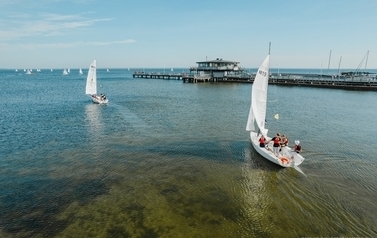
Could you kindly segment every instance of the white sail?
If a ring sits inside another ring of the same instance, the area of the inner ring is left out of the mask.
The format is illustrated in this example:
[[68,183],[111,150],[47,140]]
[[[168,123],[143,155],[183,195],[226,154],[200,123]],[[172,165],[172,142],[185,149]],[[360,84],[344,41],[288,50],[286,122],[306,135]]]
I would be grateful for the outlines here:
[[83,73],[81,67],[79,70],[79,74],[82,75]]
[[255,127],[254,124],[255,120],[252,107],[252,104],[250,104],[249,114],[246,126],[246,131],[255,131]]
[[68,75],[68,73],[66,69],[63,70],[63,75]]
[[255,78],[253,83],[252,90],[251,98],[252,102],[250,110],[249,115],[247,126],[247,131],[254,130],[254,119],[261,133],[265,136],[267,136],[268,129],[265,128],[265,123],[267,100],[268,81],[269,71],[269,63],[270,57],[268,55],[258,70]]
[[88,94],[92,95],[97,94],[97,84],[96,67],[96,60],[94,60],[91,64],[88,71],[86,86],[86,94]]

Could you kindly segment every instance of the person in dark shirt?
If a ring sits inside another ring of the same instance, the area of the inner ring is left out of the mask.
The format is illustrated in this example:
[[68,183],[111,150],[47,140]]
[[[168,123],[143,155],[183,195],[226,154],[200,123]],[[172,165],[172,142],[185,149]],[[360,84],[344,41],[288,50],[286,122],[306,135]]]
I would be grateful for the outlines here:
[[302,152],[302,148],[300,142],[301,141],[296,140],[295,143],[295,145],[293,149],[296,153],[301,153]]
[[261,147],[265,148],[263,147],[265,147],[266,139],[263,135],[262,135],[259,140],[260,146]]
[[279,155],[280,144],[281,140],[280,133],[277,133],[275,137],[274,137],[269,141],[273,141],[273,151],[276,157],[277,156]]

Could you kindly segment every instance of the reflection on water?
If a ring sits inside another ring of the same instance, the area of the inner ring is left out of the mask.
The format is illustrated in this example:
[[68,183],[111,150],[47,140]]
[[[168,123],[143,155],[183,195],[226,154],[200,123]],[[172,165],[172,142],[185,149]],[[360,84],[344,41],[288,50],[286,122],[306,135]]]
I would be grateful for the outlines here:
[[89,132],[93,137],[97,137],[103,134],[103,128],[100,116],[101,110],[102,109],[98,107],[105,106],[103,105],[93,104],[89,104],[85,106],[85,110],[86,116],[88,122],[88,126]]
[[[276,102],[268,109],[271,116],[280,108],[281,120],[268,120],[270,131],[277,131],[281,128],[292,128],[289,135],[291,140],[301,136],[306,160],[300,167],[306,176],[291,168],[283,169],[258,156],[250,144],[245,127],[250,97],[250,85],[184,84],[178,81],[125,79],[113,69],[107,85],[107,94],[112,95],[112,103],[106,106],[93,104],[84,96],[63,101],[55,99],[56,94],[51,87],[36,104],[28,104],[19,98],[18,78],[13,80],[6,89],[9,97],[7,110],[0,106],[2,131],[0,148],[4,154],[0,155],[0,237],[293,237],[316,236],[377,236],[376,212],[377,174],[373,151],[367,148],[365,141],[371,141],[375,129],[369,126],[377,114],[368,103],[377,100],[377,95],[349,92],[331,91],[331,97],[326,96],[327,90],[309,89],[275,87],[270,98]],[[354,108],[363,112],[365,117],[357,121],[361,125],[354,128],[355,115],[348,121],[345,99],[350,100]],[[73,87],[82,89],[81,79],[67,77],[57,83],[66,88]],[[326,116],[326,121],[319,125],[317,115],[326,115],[330,111],[336,119]],[[339,117],[348,129],[346,134],[339,134]],[[302,104],[294,104],[293,95],[302,99]],[[44,78],[34,93],[43,89]],[[290,121],[302,114],[293,127]],[[354,141],[362,143],[355,148]],[[280,104],[280,100],[293,105]]]

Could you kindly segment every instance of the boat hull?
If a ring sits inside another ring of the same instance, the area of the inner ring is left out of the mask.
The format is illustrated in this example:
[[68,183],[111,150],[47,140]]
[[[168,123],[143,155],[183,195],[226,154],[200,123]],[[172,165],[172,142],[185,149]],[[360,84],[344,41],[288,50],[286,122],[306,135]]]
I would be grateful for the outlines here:
[[93,103],[100,104],[106,104],[108,103],[108,99],[101,99],[101,97],[94,95],[93,94],[91,98]]
[[[277,156],[273,153],[273,145],[271,144],[267,144],[266,147],[260,147],[259,139],[260,135],[259,135],[255,132],[250,132],[250,134],[251,142],[254,148],[258,153],[259,154],[266,159],[274,163],[283,167],[294,167],[299,165],[303,162],[304,158],[299,154],[295,152],[294,153],[290,147],[283,147],[282,149]],[[266,139],[267,141],[271,140],[271,138],[267,137]]]

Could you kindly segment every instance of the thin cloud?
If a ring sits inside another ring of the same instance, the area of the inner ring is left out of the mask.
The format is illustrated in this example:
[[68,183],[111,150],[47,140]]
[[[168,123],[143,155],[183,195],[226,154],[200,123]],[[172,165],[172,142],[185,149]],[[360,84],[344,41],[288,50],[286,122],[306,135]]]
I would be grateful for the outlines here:
[[118,44],[132,44],[136,42],[136,40],[132,39],[125,39],[127,40],[115,41],[91,42],[84,42],[82,41],[66,43],[53,43],[37,44],[33,43],[23,44],[14,44],[0,43],[0,49],[1,51],[12,50],[29,50],[50,49],[57,49],[72,48],[91,45],[98,46],[106,46]]
[[30,15],[22,14],[22,20],[20,20],[19,15],[12,15],[8,17],[8,19],[0,21],[0,26],[2,26],[2,30],[0,30],[0,41],[11,41],[19,39],[28,37],[45,35],[46,36],[57,35],[61,35],[67,32],[74,30],[91,26],[99,22],[111,21],[111,18],[91,19],[86,17],[82,14],[72,15],[50,14]]
[[102,46],[108,45],[121,44],[131,44],[136,42],[135,40],[131,39],[126,39],[128,40],[118,41],[102,42],[90,42],[89,44],[93,45]]

